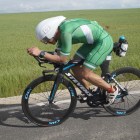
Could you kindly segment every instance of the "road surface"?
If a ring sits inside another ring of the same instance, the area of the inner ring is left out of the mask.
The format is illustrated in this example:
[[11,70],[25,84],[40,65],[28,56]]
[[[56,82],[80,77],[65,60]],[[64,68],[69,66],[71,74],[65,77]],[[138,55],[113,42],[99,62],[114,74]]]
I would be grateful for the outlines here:
[[15,100],[19,102],[13,102],[11,97],[6,100],[9,100],[9,104],[3,104],[3,106],[0,102],[0,140],[55,140],[139,140],[140,138],[140,109],[131,115],[127,116],[119,117],[113,116],[106,112],[102,107],[96,108],[92,108],[88,107],[86,103],[82,104],[78,103],[76,108],[74,112],[69,118],[69,119],[62,124],[57,126],[51,127],[39,127],[30,122],[25,116],[22,111],[20,103],[21,97],[20,97]]

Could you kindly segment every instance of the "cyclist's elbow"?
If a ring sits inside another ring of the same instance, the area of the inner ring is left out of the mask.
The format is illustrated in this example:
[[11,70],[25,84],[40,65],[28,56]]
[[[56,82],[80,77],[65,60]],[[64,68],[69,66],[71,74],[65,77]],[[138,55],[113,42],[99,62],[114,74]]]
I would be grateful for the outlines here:
[[59,56],[60,58],[60,62],[66,63],[68,57],[66,56],[59,55],[61,56]]

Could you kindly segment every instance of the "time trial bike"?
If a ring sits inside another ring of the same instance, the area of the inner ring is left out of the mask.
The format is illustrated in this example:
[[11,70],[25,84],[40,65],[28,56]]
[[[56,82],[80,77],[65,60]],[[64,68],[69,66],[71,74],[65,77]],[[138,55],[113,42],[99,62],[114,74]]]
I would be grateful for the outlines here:
[[[70,71],[71,68],[75,66],[82,65],[84,59],[71,59],[67,64],[59,63],[55,64],[44,59],[40,59],[39,57],[33,57],[38,61],[40,66],[44,63],[48,63],[54,65],[54,70],[44,70],[42,76],[32,81],[26,88],[23,94],[22,99],[22,108],[24,113],[29,120],[34,123],[40,126],[51,126],[58,125],[64,122],[73,112],[77,103],[77,99],[81,103],[87,103],[90,107],[94,107],[103,106],[106,111],[113,115],[121,116],[128,115],[136,111],[140,106],[140,72],[138,69],[131,67],[126,67],[120,68],[110,73],[109,70],[109,61],[105,60],[101,66],[102,74],[102,78],[107,82],[113,85],[118,86],[119,92],[113,104],[109,106],[105,106],[106,102],[106,91],[98,87],[95,91],[92,92],[86,89],[75,77]],[[76,87],[81,90],[81,94],[77,94]]]

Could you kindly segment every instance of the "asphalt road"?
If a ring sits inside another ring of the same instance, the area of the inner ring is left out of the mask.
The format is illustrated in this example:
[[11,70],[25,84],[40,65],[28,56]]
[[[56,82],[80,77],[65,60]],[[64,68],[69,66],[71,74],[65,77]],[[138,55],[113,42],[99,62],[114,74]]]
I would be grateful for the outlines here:
[[92,108],[88,107],[85,103],[83,104],[78,103],[76,108],[74,112],[67,121],[60,125],[52,127],[39,127],[31,123],[24,115],[20,107],[20,103],[16,105],[16,109],[14,104],[14,106],[8,106],[2,107],[4,108],[0,110],[0,140],[139,140],[140,138],[140,109],[134,113],[128,116],[119,117],[113,116],[106,112],[102,107],[96,108]]

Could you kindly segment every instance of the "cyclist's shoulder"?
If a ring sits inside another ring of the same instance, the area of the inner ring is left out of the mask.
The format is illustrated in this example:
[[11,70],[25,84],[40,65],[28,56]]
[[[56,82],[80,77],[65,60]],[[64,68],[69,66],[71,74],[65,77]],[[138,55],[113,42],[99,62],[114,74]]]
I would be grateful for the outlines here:
[[63,33],[71,33],[76,29],[82,25],[88,24],[92,22],[91,21],[83,19],[77,18],[73,19],[71,19],[63,21],[59,27],[59,28],[62,34]]
[[62,26],[66,26],[70,24],[77,24],[83,22],[91,22],[88,20],[79,18],[76,18],[72,19],[66,20],[61,23]]

